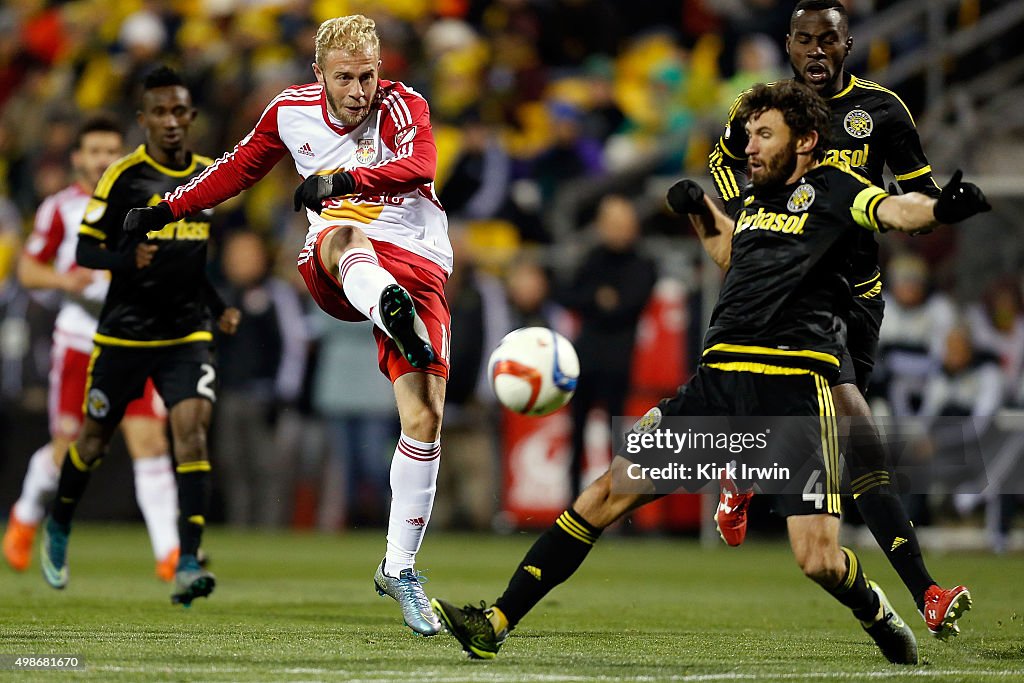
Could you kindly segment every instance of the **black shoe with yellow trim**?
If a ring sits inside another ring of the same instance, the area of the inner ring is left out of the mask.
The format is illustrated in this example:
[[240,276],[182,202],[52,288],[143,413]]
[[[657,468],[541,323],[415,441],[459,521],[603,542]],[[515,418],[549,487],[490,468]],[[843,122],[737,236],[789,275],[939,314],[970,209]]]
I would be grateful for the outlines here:
[[449,603],[435,598],[431,600],[431,606],[450,634],[456,638],[471,658],[488,659],[494,658],[507,637],[509,629],[505,628],[496,634],[491,620],[492,610],[482,600],[479,607],[468,605],[460,609]]

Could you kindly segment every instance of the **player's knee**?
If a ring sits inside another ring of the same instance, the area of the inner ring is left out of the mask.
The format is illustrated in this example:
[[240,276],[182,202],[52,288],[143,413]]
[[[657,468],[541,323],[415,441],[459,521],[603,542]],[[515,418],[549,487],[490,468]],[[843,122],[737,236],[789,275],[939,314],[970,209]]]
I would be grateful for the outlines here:
[[207,441],[205,429],[199,426],[194,428],[183,430],[181,434],[175,434],[175,458],[180,463],[198,461],[207,459]]
[[68,447],[75,449],[75,455],[82,465],[92,466],[98,459],[102,457],[106,444],[101,436],[83,434],[72,444]]
[[436,441],[440,433],[442,417],[442,411],[439,407],[425,403],[406,409],[401,416],[402,431],[411,438],[426,442]]
[[607,473],[594,481],[582,492],[573,505],[573,509],[592,525],[602,529],[613,523],[629,510],[633,501],[631,497],[627,495],[612,493],[612,477]]

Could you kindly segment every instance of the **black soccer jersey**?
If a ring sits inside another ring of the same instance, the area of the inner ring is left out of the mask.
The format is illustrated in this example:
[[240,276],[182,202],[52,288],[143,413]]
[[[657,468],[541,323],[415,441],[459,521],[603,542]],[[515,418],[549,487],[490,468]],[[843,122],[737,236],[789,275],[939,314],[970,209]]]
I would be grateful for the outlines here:
[[[145,241],[158,247],[151,264],[141,269],[129,268],[112,272],[110,288],[100,316],[96,341],[101,344],[127,346],[158,346],[212,340],[212,318],[205,296],[207,247],[210,225],[208,215],[198,214],[183,218],[147,235]],[[157,164],[141,144],[135,151],[112,164],[102,176],[88,205],[79,232],[79,240],[95,239],[112,251],[131,249],[140,238],[123,234],[123,221],[130,208],[155,205],[168,192],[198,175],[213,161],[194,154],[188,166],[180,171]]]
[[842,317],[851,300],[851,286],[845,268],[854,239],[862,232],[878,231],[877,208],[887,194],[840,162],[825,162],[791,184],[771,189],[747,188],[741,197],[742,207],[736,219],[731,248],[731,260],[705,341],[703,363],[753,363],[809,369],[831,378],[837,374],[846,334]]
[[[883,169],[887,164],[904,192],[917,191],[936,197],[939,193],[921,145],[914,121],[907,107],[895,93],[873,82],[848,75],[849,81],[845,87],[826,101],[832,113],[832,146],[825,160],[846,163],[877,186],[883,187]],[[739,209],[739,199],[746,180],[746,156],[744,152],[748,139],[743,122],[734,119],[744,93],[738,97],[729,114],[729,120],[709,159],[709,168],[717,189],[730,214],[734,216]],[[873,235],[865,232],[857,237],[849,268],[855,296],[871,298],[881,293],[878,265],[878,247]]]

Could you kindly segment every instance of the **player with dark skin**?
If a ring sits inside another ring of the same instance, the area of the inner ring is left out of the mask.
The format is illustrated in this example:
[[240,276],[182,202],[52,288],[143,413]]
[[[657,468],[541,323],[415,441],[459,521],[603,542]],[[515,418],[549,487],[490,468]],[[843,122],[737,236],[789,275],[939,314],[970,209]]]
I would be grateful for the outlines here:
[[[167,86],[146,91],[142,98],[142,110],[137,113],[137,122],[146,132],[146,152],[158,163],[168,168],[179,169],[187,166],[190,153],[186,146],[187,134],[197,114],[187,89],[181,86]],[[212,414],[212,404],[203,398],[189,398],[174,406],[169,412],[176,463],[183,464],[208,460],[207,436]],[[117,425],[104,425],[86,415],[76,447],[78,453],[84,463],[91,464],[104,453]],[[242,315],[237,308],[227,308],[218,319],[219,330],[227,334],[235,334]],[[159,246],[141,241],[135,248],[135,267],[141,269],[150,265]]]
[[[858,512],[915,600],[933,636],[942,639],[958,634],[957,616],[970,608],[970,593],[963,585],[943,590],[929,574],[913,526],[893,487],[890,460],[873,420],[865,395],[877,351],[878,333],[883,316],[882,277],[878,267],[877,246],[870,235],[862,235],[851,255],[849,271],[845,273],[855,298],[847,316],[847,352],[839,379],[830,387],[835,410],[847,428],[846,463]],[[854,46],[845,9],[837,0],[803,0],[794,7],[785,44],[794,80],[811,88],[826,101],[832,114],[833,146],[827,158],[848,163],[878,186],[882,184],[882,169],[887,166],[905,192],[920,192],[932,197],[939,195],[909,110],[895,93],[876,83],[852,75],[844,66]],[[712,175],[729,214],[738,213],[743,135],[732,120],[708,161]],[[725,481],[715,522],[723,539],[732,546],[742,544],[746,529],[746,510],[752,495]]]

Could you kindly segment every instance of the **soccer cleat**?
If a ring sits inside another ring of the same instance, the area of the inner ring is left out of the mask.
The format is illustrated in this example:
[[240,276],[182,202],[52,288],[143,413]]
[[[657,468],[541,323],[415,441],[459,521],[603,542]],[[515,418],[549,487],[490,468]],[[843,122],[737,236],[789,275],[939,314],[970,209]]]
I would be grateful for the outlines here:
[[863,628],[872,638],[888,661],[893,664],[909,665],[918,663],[918,651],[916,639],[911,629],[895,611],[881,587],[876,582],[868,580],[868,585],[875,592],[879,599],[882,613],[882,617],[873,623],[861,622]]
[[431,604],[449,633],[457,639],[471,658],[488,659],[495,658],[500,648],[506,640],[509,630],[504,628],[500,633],[496,633],[489,617],[490,610],[486,608],[486,603],[481,600],[480,607],[468,605],[460,609],[451,604],[439,599],[432,599]]
[[422,588],[422,584],[426,579],[409,568],[401,570],[399,577],[392,577],[384,574],[384,560],[375,571],[374,586],[377,593],[381,596],[390,596],[399,603],[405,624],[415,633],[422,636],[433,636],[440,632],[441,624],[431,608],[430,603]]
[[44,578],[50,586],[56,589],[64,589],[69,581],[69,573],[66,560],[70,531],[70,527],[56,523],[52,518],[47,518],[42,526],[42,535],[40,549],[41,567]]
[[936,585],[932,585],[926,590],[924,598],[924,609],[922,613],[930,633],[936,638],[942,640],[959,635],[960,631],[957,620],[972,608],[972,598],[968,589],[961,585],[945,590]]
[[174,578],[179,559],[179,549],[175,548],[162,559],[157,561],[155,571],[155,573],[158,579],[165,582],[171,582]]
[[407,290],[396,284],[390,284],[382,291],[379,302],[379,311],[384,327],[404,357],[415,368],[424,369],[436,360],[436,356],[431,346],[425,325],[417,315],[413,301]]
[[720,478],[720,500],[714,517],[719,535],[728,546],[739,546],[744,542],[747,526],[747,509],[754,494],[752,491],[741,493],[732,479],[723,471]]
[[21,572],[25,571],[30,563],[32,546],[38,525],[28,524],[18,520],[12,507],[10,514],[8,524],[4,534],[2,544],[3,554],[10,567],[16,571]]
[[180,604],[187,608],[191,606],[193,600],[200,597],[205,597],[212,593],[216,584],[214,575],[201,566],[195,555],[182,555],[179,560],[174,576],[174,589],[171,596],[171,604]]

